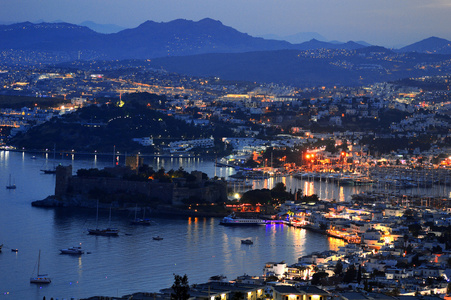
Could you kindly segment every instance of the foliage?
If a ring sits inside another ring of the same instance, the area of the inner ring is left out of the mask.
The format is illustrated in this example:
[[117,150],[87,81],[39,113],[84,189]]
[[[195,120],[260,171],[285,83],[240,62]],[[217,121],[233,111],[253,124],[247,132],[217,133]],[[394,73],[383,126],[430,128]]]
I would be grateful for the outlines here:
[[173,293],[171,293],[171,300],[185,300],[189,299],[190,295],[189,294],[189,287],[187,275],[182,276],[174,274],[174,283],[172,286]]
[[294,200],[294,195],[289,192],[286,191],[286,187],[284,183],[280,182],[279,181],[271,190],[271,197],[273,200],[277,200],[277,202],[283,202],[287,200]]
[[311,284],[314,285],[319,285],[321,281],[321,279],[329,277],[328,276],[328,274],[326,272],[322,271],[318,272],[317,272],[312,275]]
[[24,133],[19,133],[9,142],[17,147],[28,149],[53,149],[55,144],[56,149],[83,151],[89,151],[101,153],[112,152],[114,145],[117,151],[132,153],[153,153],[155,150],[154,146],[143,146],[132,140],[133,138],[154,137],[154,143],[163,142],[167,143],[174,140],[213,137],[218,140],[224,136],[234,136],[230,128],[217,125],[201,130],[197,127],[182,120],[158,112],[159,105],[165,101],[165,97],[146,93],[139,93],[125,97],[125,104],[121,107],[113,105],[90,106],[84,107],[70,114],[64,115],[34,127]]
[[267,204],[271,203],[272,198],[271,195],[271,191],[268,189],[254,189],[256,190],[251,190],[244,193],[240,200],[240,202],[244,203],[248,203],[253,205],[260,204]]
[[278,204],[282,203],[287,200],[294,200],[294,195],[286,191],[286,186],[282,183],[277,183],[274,188],[270,190],[268,189],[258,189],[252,190],[245,192],[240,200],[240,202],[244,203],[248,203],[253,205],[262,204],[260,205],[271,204]]
[[234,295],[231,298],[231,300],[244,300],[245,298],[245,294],[242,292],[238,291],[232,294]]
[[92,168],[88,169],[78,169],[77,172],[77,176],[80,177],[114,177],[112,174],[104,170],[100,170],[97,168]]
[[341,260],[338,260],[334,269],[335,276],[336,275],[340,275],[342,273],[343,269],[343,262],[342,264]]
[[353,281],[356,277],[357,273],[354,265],[349,265],[344,275],[343,281],[346,283],[349,283]]

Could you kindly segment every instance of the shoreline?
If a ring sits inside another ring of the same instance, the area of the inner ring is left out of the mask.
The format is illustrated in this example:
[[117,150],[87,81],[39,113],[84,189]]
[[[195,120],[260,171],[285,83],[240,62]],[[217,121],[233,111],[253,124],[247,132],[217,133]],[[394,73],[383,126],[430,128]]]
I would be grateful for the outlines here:
[[[208,156],[200,154],[186,153],[166,153],[160,154],[140,153],[139,156],[142,157],[149,157],[172,158],[197,158],[195,157],[209,158],[213,159],[216,156]],[[124,156],[128,154],[126,153],[114,154],[112,151],[111,153],[105,152],[84,152],[76,151],[65,150],[61,151],[57,151],[58,156],[70,154],[76,155],[74,154],[85,156],[92,156],[96,155],[103,156]],[[14,152],[36,154],[55,154],[50,150],[41,150],[33,149],[35,150],[15,149],[11,149],[3,147],[0,147],[0,151],[9,151]]]
[[[73,197],[62,200],[58,200],[55,196],[52,195],[45,198],[46,199],[32,201],[31,204],[33,207],[48,208],[75,208],[96,209],[97,205],[97,201],[84,199],[80,197]],[[139,208],[149,210],[149,216],[178,217],[214,217],[221,218],[230,214],[230,212],[197,212],[192,210],[188,210],[175,207],[158,207],[154,208],[148,206],[144,207]],[[114,209],[123,212],[130,212],[135,210],[135,206],[131,206],[123,207],[115,206]],[[105,209],[109,209],[111,205],[100,204],[98,208]]]

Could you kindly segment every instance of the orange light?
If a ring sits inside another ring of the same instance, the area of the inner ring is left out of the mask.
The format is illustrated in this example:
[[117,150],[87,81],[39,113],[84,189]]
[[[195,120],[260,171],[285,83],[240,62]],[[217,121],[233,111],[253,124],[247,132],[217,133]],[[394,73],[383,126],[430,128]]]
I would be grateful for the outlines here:
[[307,153],[306,158],[309,159],[310,157],[309,153],[308,155]]

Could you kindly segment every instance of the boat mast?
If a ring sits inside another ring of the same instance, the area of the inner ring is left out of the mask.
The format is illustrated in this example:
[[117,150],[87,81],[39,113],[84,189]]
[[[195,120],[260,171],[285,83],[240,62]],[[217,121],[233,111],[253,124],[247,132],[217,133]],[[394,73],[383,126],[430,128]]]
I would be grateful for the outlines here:
[[39,250],[38,258],[38,262],[37,275],[39,278],[40,264],[40,256],[41,250]]
[[96,230],[98,227],[98,219],[99,205],[99,200],[97,200],[97,204],[96,215]]
[[110,205],[109,217],[108,228],[110,228],[111,219],[111,215],[112,205]]

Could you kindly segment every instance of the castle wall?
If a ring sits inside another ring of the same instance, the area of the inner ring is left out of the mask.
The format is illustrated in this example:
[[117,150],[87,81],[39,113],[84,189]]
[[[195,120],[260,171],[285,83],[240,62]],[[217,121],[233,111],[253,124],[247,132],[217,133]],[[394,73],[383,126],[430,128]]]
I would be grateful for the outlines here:
[[198,172],[196,182],[199,181],[200,188],[189,188],[185,186],[183,180],[175,181],[178,183],[163,183],[151,181],[131,181],[113,177],[84,177],[72,176],[72,166],[58,166],[56,175],[55,196],[59,198],[69,194],[86,196],[99,193],[105,194],[124,193],[130,195],[144,195],[148,201],[156,200],[171,205],[179,205],[183,204],[183,200],[192,197],[200,199],[210,203],[223,202],[227,200],[227,184],[225,181],[207,182],[202,182],[201,177],[202,173]]

